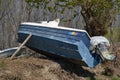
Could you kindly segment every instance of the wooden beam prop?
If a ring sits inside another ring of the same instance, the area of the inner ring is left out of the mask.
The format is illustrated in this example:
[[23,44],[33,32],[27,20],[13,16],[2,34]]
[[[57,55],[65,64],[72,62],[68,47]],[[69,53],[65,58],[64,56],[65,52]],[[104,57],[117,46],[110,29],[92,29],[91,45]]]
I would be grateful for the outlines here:
[[29,35],[24,41],[13,54],[10,59],[12,60],[16,54],[20,51],[21,48],[25,45],[32,35],[31,32]]

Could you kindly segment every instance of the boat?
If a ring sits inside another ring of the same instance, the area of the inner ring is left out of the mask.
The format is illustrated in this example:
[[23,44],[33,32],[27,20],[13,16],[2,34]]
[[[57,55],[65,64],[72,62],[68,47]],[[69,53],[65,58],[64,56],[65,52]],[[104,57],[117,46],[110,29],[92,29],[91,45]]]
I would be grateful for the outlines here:
[[59,22],[59,19],[56,20],[47,22],[48,21],[42,21],[41,23],[29,22],[24,22],[19,25],[18,34],[18,42],[21,43],[24,41],[29,34],[32,34],[32,36],[25,45],[26,46],[31,49],[39,52],[40,51],[44,51],[49,53],[45,53],[43,54],[57,57],[61,57],[69,60],[78,62],[82,62],[87,66],[91,68],[95,67],[97,65],[103,61],[101,54],[96,53],[98,52],[92,53],[92,51],[90,49],[91,45],[90,40],[91,42],[91,37],[89,35],[85,30],[69,28],[61,26],[58,26],[58,23],[55,22]]
[[[4,57],[8,57],[12,56],[12,54],[20,47],[11,47],[13,48],[3,49],[5,50],[0,50],[0,58]],[[24,45],[17,54],[16,56],[20,56],[21,54],[26,48]]]

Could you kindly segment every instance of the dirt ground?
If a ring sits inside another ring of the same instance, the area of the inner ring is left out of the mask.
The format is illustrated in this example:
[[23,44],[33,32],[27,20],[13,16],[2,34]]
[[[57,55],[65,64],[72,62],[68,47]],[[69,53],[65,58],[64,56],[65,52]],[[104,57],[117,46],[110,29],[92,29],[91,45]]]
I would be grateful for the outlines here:
[[58,58],[53,59],[45,57],[35,58],[37,57],[27,57],[17,58],[13,60],[10,60],[10,58],[1,58],[0,61],[0,80],[120,80],[120,47],[116,47],[115,51],[114,51],[117,56],[116,60],[115,61],[111,61],[105,62],[96,66],[95,68],[89,68],[87,67],[74,64],[65,60],[57,59]]

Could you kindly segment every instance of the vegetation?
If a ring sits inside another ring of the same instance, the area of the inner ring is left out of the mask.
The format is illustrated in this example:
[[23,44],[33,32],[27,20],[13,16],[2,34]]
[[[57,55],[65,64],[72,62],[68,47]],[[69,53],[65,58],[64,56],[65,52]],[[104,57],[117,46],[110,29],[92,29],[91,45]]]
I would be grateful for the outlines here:
[[118,77],[112,77],[112,80],[120,80],[120,78]]
[[[113,21],[117,11],[118,12],[119,12],[119,8],[120,4],[119,5],[120,0],[0,0],[0,49],[3,49],[15,46],[17,46],[17,35],[18,25],[22,22],[30,21],[37,22],[44,20],[52,20],[56,18],[60,17],[64,24],[62,25],[76,28],[80,28],[82,27],[78,24],[82,24],[84,23],[80,23],[81,18],[81,14],[82,15],[86,24],[84,27],[89,33],[91,36],[98,35],[104,35],[108,37],[109,38],[111,34],[113,34],[112,39],[115,41],[120,41],[120,35],[119,30],[120,32],[120,27],[114,27],[114,28],[111,26]],[[8,57],[8,59],[0,59],[0,79],[3,80],[34,80],[40,80],[51,79],[58,80],[56,79],[62,80],[66,80],[73,79],[78,80],[82,79],[99,80],[120,80],[120,53],[120,47],[119,42],[115,48],[114,52],[116,52],[117,57],[115,61],[116,62],[112,62],[104,64],[93,69],[89,69],[85,67],[78,67],[80,66],[75,67],[74,64],[68,62],[62,61],[57,60],[58,62],[47,59],[29,58],[19,58],[16,60],[10,61]],[[113,69],[113,75],[109,77],[108,76],[103,74],[106,70],[104,69],[109,66],[112,71]]]
[[2,61],[0,61],[0,68],[5,66],[4,62]]
[[[119,42],[120,38],[120,32],[119,34],[120,28],[120,27],[117,27],[113,28],[113,34],[115,34],[111,36],[114,38],[111,39],[115,42]],[[110,40],[110,35],[111,35],[109,30],[108,32],[105,36]]]
[[[44,20],[52,20],[56,18],[60,18],[62,24],[59,25],[64,26],[68,26],[74,28],[85,28],[91,36],[98,35],[104,35],[108,32],[111,36],[112,33],[111,30],[112,32],[111,26],[117,11],[118,8],[118,13],[119,11],[119,5],[120,0],[116,0],[116,2],[112,0],[72,0],[17,0],[19,1],[13,0],[7,0],[9,1],[0,0],[0,40],[0,49],[2,49],[10,47],[17,46],[17,35],[18,25],[22,22],[30,21],[37,22]],[[114,7],[116,7],[117,4],[117,8]],[[110,30],[110,31],[108,30],[109,28]],[[114,32],[113,33],[114,35]]]
[[[56,4],[55,7],[47,7],[48,8],[50,9],[48,10],[52,10],[56,11],[56,9],[55,8],[59,6],[59,7],[63,7],[62,8],[61,12],[62,14],[65,9],[66,8],[70,9],[76,6],[80,6],[78,7],[82,8],[81,12],[80,12],[82,15],[86,24],[85,28],[91,36],[100,35],[105,35],[107,33],[108,29],[109,26],[110,28],[115,17],[116,11],[115,6],[119,7],[117,6],[120,6],[118,4],[120,1],[120,0],[112,1],[114,0],[73,0],[75,1],[71,0],[55,0]],[[51,0],[26,0],[26,1],[29,5],[33,7],[33,6],[38,8],[41,5],[43,5],[44,8],[46,8],[46,6]],[[80,14],[78,13],[74,13],[74,17]]]

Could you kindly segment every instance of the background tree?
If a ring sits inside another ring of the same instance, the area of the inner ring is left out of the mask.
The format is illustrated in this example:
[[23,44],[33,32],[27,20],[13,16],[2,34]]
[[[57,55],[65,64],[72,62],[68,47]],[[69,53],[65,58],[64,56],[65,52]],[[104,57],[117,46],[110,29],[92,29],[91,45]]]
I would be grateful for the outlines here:
[[[114,16],[115,18],[114,3],[115,1],[111,0],[55,0],[56,6],[56,7],[61,6],[62,8],[61,12],[62,14],[65,9],[66,8],[71,9],[73,7],[79,6],[77,7],[82,8],[81,11],[80,11],[83,17],[86,24],[87,25],[83,27],[88,31],[88,32],[91,36],[100,35],[104,35],[106,34],[108,30],[108,26],[111,26],[111,21],[112,23]],[[33,6],[38,8],[41,5],[43,5],[43,7],[47,7],[45,6],[47,5],[49,1],[54,1],[52,0],[26,0],[26,1],[29,5],[33,7]],[[54,8],[50,8],[50,7],[48,8],[54,10]],[[78,13],[73,14],[76,15],[78,15]],[[118,0],[117,0],[118,3],[120,1]]]
[[[60,26],[66,26],[74,28],[86,29],[89,33],[91,36],[98,35],[104,35],[108,30],[108,26],[111,26],[112,21],[113,21],[116,14],[115,13],[114,7],[115,7],[114,3],[115,1],[119,10],[119,0],[113,1],[115,0],[11,0],[3,1],[5,0],[0,0],[0,40],[0,48],[3,49],[15,46],[17,46],[17,35],[18,25],[22,22],[30,21],[35,22],[39,22],[43,20],[52,20],[56,18],[60,18],[61,20]],[[112,28],[111,29],[112,31]]]
[[29,12],[29,9],[27,9],[28,7],[24,0],[11,0],[3,1],[5,0],[0,0],[0,49],[4,49],[6,48],[13,47],[17,46],[17,34],[18,26],[21,22],[22,21],[26,21],[28,20],[28,16],[29,16],[27,12]]

